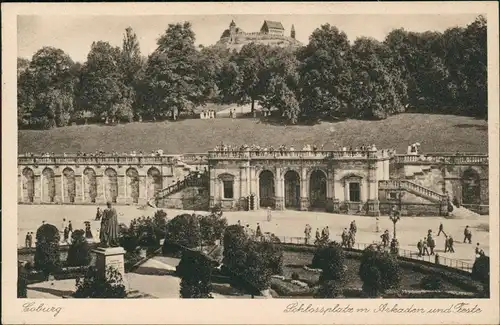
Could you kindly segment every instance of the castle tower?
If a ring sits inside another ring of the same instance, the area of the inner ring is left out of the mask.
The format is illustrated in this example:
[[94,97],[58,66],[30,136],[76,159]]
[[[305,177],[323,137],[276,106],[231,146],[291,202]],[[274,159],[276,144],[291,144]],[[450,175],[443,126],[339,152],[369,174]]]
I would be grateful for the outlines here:
[[234,43],[236,39],[236,25],[234,21],[235,20],[232,20],[229,26],[230,38],[229,42],[232,43]]
[[291,31],[291,35],[290,33],[291,38],[295,39],[296,34],[295,31],[294,25],[292,23]]

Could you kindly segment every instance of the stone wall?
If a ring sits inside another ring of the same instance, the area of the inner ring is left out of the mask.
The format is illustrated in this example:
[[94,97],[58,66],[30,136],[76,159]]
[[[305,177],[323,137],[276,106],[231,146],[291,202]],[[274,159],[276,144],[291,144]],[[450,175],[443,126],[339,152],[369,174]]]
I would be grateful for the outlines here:
[[208,210],[209,200],[209,192],[207,188],[201,187],[190,187],[162,199],[157,203],[158,207],[170,209],[177,209],[199,211],[204,211]]

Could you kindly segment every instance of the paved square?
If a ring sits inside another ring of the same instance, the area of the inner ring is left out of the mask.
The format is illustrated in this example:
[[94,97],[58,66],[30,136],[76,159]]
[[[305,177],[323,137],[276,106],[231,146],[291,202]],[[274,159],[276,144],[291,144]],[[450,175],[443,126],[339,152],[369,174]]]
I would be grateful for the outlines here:
[[[278,236],[297,237],[303,237],[304,226],[309,223],[313,230],[313,238],[316,228],[330,227],[330,239],[340,241],[340,236],[343,228],[348,228],[351,221],[356,220],[358,230],[356,238],[357,243],[368,244],[380,240],[381,233],[387,228],[392,234],[393,225],[387,216],[379,216],[379,223],[380,232],[376,233],[376,221],[374,217],[332,214],[323,212],[306,212],[286,210],[272,212],[272,222],[266,220],[267,210],[259,210],[250,212],[225,212],[224,217],[228,219],[229,224],[235,224],[240,220],[242,225],[249,224],[254,230],[259,222],[263,232],[271,232]],[[402,249],[417,251],[416,245],[419,239],[426,236],[428,229],[432,229],[436,240],[436,250],[441,256],[459,260],[470,263],[474,261],[476,243],[480,243],[482,249],[489,255],[489,216],[479,216],[472,219],[448,219],[441,217],[403,217],[397,224],[397,235]],[[97,206],[61,205],[18,205],[18,247],[24,246],[24,239],[26,232],[31,231],[35,232],[43,220],[61,229],[62,219],[71,220],[74,229],[84,229],[84,221],[91,221],[94,238],[100,222],[94,220]],[[142,209],[136,206],[115,206],[119,216],[119,223],[129,224],[132,219],[142,216],[152,216],[156,210],[150,207]],[[452,234],[455,241],[455,254],[444,253],[444,236],[436,236],[440,222],[443,222],[445,234]],[[463,230],[468,224],[472,231],[472,244],[463,244]],[[174,210],[164,209],[170,219],[182,213],[193,213],[193,211]],[[203,214],[208,212],[198,212]]]

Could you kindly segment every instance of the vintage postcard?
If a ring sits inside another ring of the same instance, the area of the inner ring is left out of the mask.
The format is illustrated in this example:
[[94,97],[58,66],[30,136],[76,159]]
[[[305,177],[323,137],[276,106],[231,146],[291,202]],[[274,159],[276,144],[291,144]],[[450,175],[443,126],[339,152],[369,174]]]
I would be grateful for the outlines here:
[[2,5],[2,286],[3,322],[7,324],[182,324],[362,324],[499,324],[499,81],[498,2],[356,3],[180,3],[11,3]]

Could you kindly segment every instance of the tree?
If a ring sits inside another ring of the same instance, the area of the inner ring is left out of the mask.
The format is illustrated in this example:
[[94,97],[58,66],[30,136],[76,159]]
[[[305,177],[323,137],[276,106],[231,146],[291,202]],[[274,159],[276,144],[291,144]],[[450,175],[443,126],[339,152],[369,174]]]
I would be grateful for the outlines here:
[[166,230],[166,238],[165,243],[174,243],[186,247],[191,248],[198,247],[201,243],[201,238],[200,223],[196,215],[192,214],[181,214],[172,219],[167,225]]
[[352,97],[351,102],[352,109],[351,114],[354,117],[369,119],[384,119],[393,114],[404,111],[404,107],[397,89],[396,80],[389,67],[383,58],[387,51],[384,45],[373,39],[361,37],[357,39],[351,49],[353,61],[352,67],[353,71],[353,76],[351,92]]
[[490,258],[485,255],[480,255],[475,261],[472,270],[472,278],[480,282],[483,286],[483,290],[486,296],[489,297],[490,287]]
[[59,247],[60,235],[58,229],[54,226],[50,224],[44,224],[37,229],[36,236],[36,247],[34,261],[35,269],[43,271],[47,275],[57,271],[60,267],[60,256]]
[[359,271],[359,275],[363,283],[363,292],[370,297],[378,297],[389,289],[395,289],[399,287],[401,280],[401,271],[396,257],[390,254],[381,247],[372,245],[366,248],[363,252]]
[[334,298],[342,294],[342,290],[345,284],[346,278],[346,267],[344,261],[344,253],[342,247],[335,243],[331,243],[326,246],[322,246],[317,249],[313,258],[312,265],[314,268],[318,268],[322,270],[319,280],[320,289],[317,293],[318,296],[324,298]]
[[69,266],[84,266],[89,265],[91,261],[90,250],[89,246],[86,240],[84,230],[75,230],[71,236],[72,238],[71,245],[68,251],[67,264]]
[[209,245],[214,245],[216,241],[221,239],[227,226],[227,220],[213,213],[207,215],[199,216],[201,236],[203,243]]
[[[18,115],[18,121],[25,125],[27,118],[32,126],[45,129],[57,126],[63,126],[67,125],[74,110],[74,88],[76,79],[72,72],[71,68],[74,64],[70,57],[62,50],[51,47],[44,47],[34,54],[28,68],[24,67],[24,71],[19,71],[18,80],[18,97],[20,109]],[[27,62],[21,63],[21,66]]]
[[176,269],[176,273],[181,277],[180,292],[181,298],[213,298],[211,294],[212,287],[211,282],[212,266],[209,260],[198,252],[185,251],[179,264]]
[[198,105],[204,104],[212,92],[213,88],[213,83],[211,79],[210,66],[205,66],[203,58],[194,46],[195,35],[189,22],[181,24],[170,24],[164,35],[160,37],[157,43],[157,49],[149,56],[146,71],[146,76],[149,81],[147,93],[150,109],[148,113],[154,118],[170,115],[175,118],[183,111],[189,111]]
[[299,69],[300,105],[302,113],[305,117],[313,119],[327,117],[343,118],[349,116],[350,91],[352,76],[350,64],[351,58],[350,47],[347,35],[343,32],[339,31],[336,27],[325,24],[313,32],[309,39],[309,43],[297,54],[301,63]]
[[131,120],[133,116],[132,109],[132,101],[133,95],[130,87],[125,86],[121,66],[122,59],[120,48],[111,46],[108,42],[99,41],[93,43],[83,70],[82,75],[81,93],[83,105],[96,116],[100,118],[105,118],[106,122],[115,123],[120,119]]

